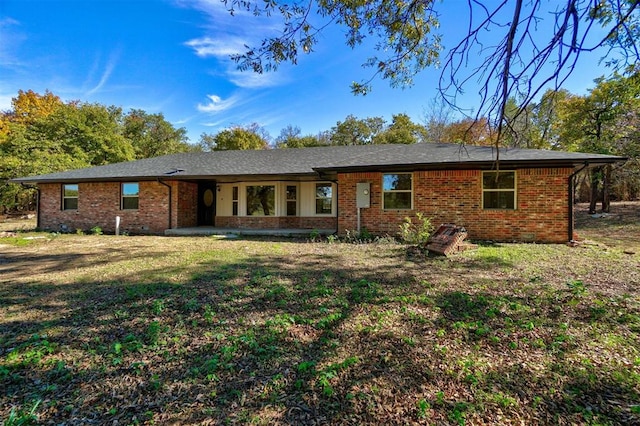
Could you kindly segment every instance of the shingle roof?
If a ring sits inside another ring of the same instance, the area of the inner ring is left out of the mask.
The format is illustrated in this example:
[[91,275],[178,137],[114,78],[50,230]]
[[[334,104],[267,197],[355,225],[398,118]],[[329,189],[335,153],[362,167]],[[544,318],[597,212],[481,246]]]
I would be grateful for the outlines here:
[[[316,176],[319,172],[326,173],[351,170],[374,170],[483,167],[489,167],[496,162],[496,151],[493,147],[465,146],[454,144],[439,144],[422,143],[410,145],[338,146],[294,149],[279,149],[252,151],[222,151],[202,153],[184,153],[36,176],[13,179],[21,183],[148,179],[178,177],[182,179],[232,178],[246,176]],[[499,160],[503,166],[573,166],[586,163],[612,163],[626,158],[606,155],[542,150],[512,149],[500,149]]]

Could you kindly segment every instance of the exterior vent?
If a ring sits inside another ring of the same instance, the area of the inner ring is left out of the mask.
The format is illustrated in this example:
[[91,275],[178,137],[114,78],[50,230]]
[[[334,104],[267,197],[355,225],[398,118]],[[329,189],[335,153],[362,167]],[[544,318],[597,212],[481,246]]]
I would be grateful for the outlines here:
[[184,172],[184,170],[182,169],[175,168],[167,172],[165,172],[165,175],[173,175],[178,174]]

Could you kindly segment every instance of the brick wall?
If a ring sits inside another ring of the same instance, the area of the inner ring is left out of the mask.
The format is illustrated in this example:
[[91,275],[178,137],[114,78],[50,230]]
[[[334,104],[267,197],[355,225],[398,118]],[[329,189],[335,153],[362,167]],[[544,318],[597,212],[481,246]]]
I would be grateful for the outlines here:
[[216,219],[216,227],[228,228],[251,229],[274,229],[285,228],[310,229],[337,229],[337,217],[276,217],[272,216],[268,217],[258,216],[218,216]]
[[[120,210],[120,182],[79,183],[78,210],[61,210],[61,184],[43,184],[39,186],[41,191],[40,206],[41,228],[49,230],[60,231],[64,227],[72,232],[78,229],[87,231],[96,226],[100,227],[105,232],[114,234],[115,230],[116,215],[121,217],[120,230],[132,233],[163,233],[168,227],[168,188],[155,181],[143,182],[139,183],[139,208],[135,210]],[[176,193],[176,182],[172,182],[174,197]]]
[[173,192],[172,196],[174,206],[172,214],[172,227],[175,228],[192,227],[197,226],[198,191],[198,186],[196,183],[177,181],[179,182],[172,182]]
[[432,223],[436,226],[442,223],[453,223],[466,227],[471,239],[506,241],[565,242],[568,238],[568,216],[567,193],[568,178],[573,170],[569,168],[556,169],[521,169],[516,171],[517,181],[517,210],[483,210],[482,205],[482,174],[480,170],[421,171],[413,173],[413,210],[382,210],[382,173],[344,173],[338,175],[339,193],[339,233],[357,229],[356,186],[357,182],[371,182],[371,208],[361,209],[361,227],[365,227],[370,233],[396,235],[403,220],[407,216],[414,217],[416,212],[420,212],[432,218]]
[[[234,228],[266,228],[338,229],[340,233],[357,229],[356,186],[357,182],[371,182],[371,208],[362,209],[361,226],[375,234],[397,235],[400,224],[406,216],[414,217],[418,211],[432,218],[433,224],[452,223],[466,227],[471,239],[487,239],[503,241],[565,242],[568,236],[567,181],[573,169],[517,169],[517,210],[482,210],[482,195],[481,170],[443,171],[422,171],[413,173],[413,210],[382,210],[382,173],[344,173],[338,175],[338,217],[216,217],[216,226]],[[61,211],[61,184],[41,184],[40,216],[42,229],[60,230],[63,225],[70,231],[77,229],[88,230],[97,225],[110,234],[115,231],[115,216],[121,216],[121,230],[133,233],[163,233],[168,227],[168,188],[155,181],[141,182],[140,186],[139,210],[120,210],[120,182],[79,183],[78,210]],[[172,189],[172,227],[188,227],[197,225],[197,183],[170,181]]]

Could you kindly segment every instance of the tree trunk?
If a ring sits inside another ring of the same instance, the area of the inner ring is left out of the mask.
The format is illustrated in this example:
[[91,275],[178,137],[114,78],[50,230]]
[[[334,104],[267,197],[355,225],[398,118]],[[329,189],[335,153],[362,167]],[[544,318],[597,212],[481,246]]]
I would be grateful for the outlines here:
[[610,195],[611,173],[611,165],[607,165],[604,167],[603,180],[603,189],[602,208],[602,212],[609,213],[610,211]]
[[599,184],[601,173],[601,167],[596,167],[591,170],[591,194],[590,199],[589,214],[596,214],[596,205],[598,200],[599,190]]

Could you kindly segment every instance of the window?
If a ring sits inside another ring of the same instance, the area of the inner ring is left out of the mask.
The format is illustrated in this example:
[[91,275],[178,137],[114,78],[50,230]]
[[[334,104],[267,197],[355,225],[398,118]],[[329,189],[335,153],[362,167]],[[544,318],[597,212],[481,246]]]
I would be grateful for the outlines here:
[[64,184],[62,187],[62,210],[78,210],[78,195],[79,193],[78,184]]
[[403,174],[383,174],[383,209],[412,209],[412,174],[408,173]]
[[121,188],[121,210],[134,210],[138,209],[139,203],[139,183],[122,183]]
[[234,216],[238,216],[238,212],[239,210],[238,206],[239,200],[239,189],[237,186],[233,186],[232,189],[232,215]]
[[315,197],[316,201],[316,214],[332,214],[332,184],[328,183],[317,183],[316,186],[316,193]]
[[297,187],[294,185],[286,185],[286,216],[297,216]]
[[271,185],[265,186],[246,186],[247,216],[271,216],[275,215],[275,186]]
[[503,172],[483,172],[482,176],[483,192],[483,209],[515,209],[516,203],[516,197],[515,184],[516,180],[514,171],[507,171]]

